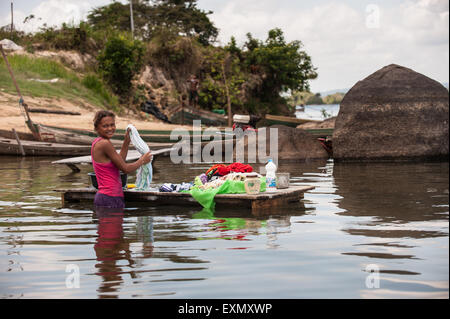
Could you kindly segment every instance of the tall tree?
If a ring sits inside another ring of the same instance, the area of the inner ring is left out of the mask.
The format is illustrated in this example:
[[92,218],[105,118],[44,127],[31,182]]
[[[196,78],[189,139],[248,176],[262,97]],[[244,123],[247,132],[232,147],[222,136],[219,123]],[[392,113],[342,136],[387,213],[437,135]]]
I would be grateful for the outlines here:
[[152,20],[149,26],[155,33],[161,28],[169,28],[182,35],[193,36],[198,37],[199,42],[205,45],[207,45],[215,41],[218,34],[218,30],[209,19],[208,16],[212,11],[205,12],[197,7],[196,0],[153,0],[153,9],[149,17]]
[[[130,24],[131,20],[129,4],[124,4],[114,1],[111,4],[95,8],[89,14],[87,18],[90,25],[92,25],[95,30],[103,30],[107,31],[111,30],[124,31],[130,31]],[[134,0],[133,3],[133,17],[135,30],[138,37],[144,38],[147,36],[145,27],[148,23],[147,17],[151,9],[149,6],[148,1]]]
[[[149,39],[157,33],[161,32],[161,29],[167,29],[177,34],[197,37],[200,43],[207,45],[215,41],[219,32],[207,16],[213,12],[206,12],[198,8],[195,0],[133,0],[134,24],[135,32],[137,36],[143,39]],[[95,29],[129,31],[130,29],[130,12],[129,5],[118,2],[114,2],[108,5],[96,8],[89,13],[88,17],[88,21]]]
[[301,49],[303,45],[300,41],[293,41],[287,44],[281,29],[277,28],[269,31],[268,36],[265,42],[254,39],[251,34],[247,34],[248,39],[244,46],[247,47],[245,63],[253,73],[259,72],[264,74],[264,80],[262,86],[261,92],[267,100],[279,96],[279,93],[291,90],[305,91],[309,89],[309,80],[317,77],[317,69],[313,66],[309,55]]

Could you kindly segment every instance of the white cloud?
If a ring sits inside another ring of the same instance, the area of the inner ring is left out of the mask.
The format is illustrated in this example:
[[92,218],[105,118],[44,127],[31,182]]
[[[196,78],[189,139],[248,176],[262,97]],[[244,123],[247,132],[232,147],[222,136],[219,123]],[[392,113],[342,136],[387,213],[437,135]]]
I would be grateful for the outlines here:
[[266,39],[269,28],[280,27],[288,40],[300,40],[304,43],[306,52],[312,57],[313,64],[318,68],[319,78],[311,82],[312,91],[349,87],[378,69],[391,63],[401,64],[440,81],[448,81],[448,31],[449,19],[448,0],[432,0],[408,1],[389,7],[378,5],[379,28],[369,28],[366,22],[372,12],[364,7],[356,8],[347,3],[333,1],[311,5],[307,8],[293,10],[294,6],[279,6],[273,1],[252,1],[228,0],[222,10],[215,12],[211,17],[220,30],[220,41],[225,44],[233,34],[241,45],[245,40],[245,33],[250,32],[259,39]]
[[[45,23],[49,26],[60,26],[63,22],[77,24],[82,20],[86,18],[88,13],[92,8],[110,3],[110,0],[95,0],[91,1],[83,0],[44,0],[34,7],[26,11],[23,7],[19,9],[16,7],[14,11],[14,24],[16,29],[27,32],[35,32]],[[10,12],[1,17],[0,22],[2,26],[10,23]],[[23,23],[24,19],[32,13],[36,17],[27,23]]]

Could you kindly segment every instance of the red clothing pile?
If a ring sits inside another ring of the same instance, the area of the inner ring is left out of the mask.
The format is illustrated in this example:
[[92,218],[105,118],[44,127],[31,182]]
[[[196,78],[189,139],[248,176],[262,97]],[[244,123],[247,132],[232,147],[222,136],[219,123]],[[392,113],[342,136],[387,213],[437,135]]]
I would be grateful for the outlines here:
[[226,166],[228,165],[221,164],[213,165],[211,168],[206,171],[206,175],[210,178],[213,176],[224,176],[230,173],[235,172],[244,173],[248,173],[253,171],[253,169],[250,165],[242,164],[237,162]]

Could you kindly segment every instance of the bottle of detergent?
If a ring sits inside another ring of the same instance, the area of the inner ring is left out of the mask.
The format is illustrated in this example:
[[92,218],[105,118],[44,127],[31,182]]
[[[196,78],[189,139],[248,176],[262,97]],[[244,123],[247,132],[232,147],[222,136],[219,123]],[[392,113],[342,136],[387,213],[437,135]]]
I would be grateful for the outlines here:
[[266,171],[266,187],[268,188],[272,188],[272,189],[276,187],[276,172],[277,168],[275,164],[276,163],[273,163],[272,159],[269,159],[269,160],[265,167]]

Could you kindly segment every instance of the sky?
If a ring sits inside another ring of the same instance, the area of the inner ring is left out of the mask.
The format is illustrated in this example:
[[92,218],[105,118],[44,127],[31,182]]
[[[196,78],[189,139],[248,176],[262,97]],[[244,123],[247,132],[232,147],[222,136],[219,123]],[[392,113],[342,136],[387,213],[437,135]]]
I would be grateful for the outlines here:
[[[303,50],[310,55],[319,75],[317,79],[310,81],[311,91],[320,92],[338,89],[350,88],[358,82],[384,66],[394,63],[410,68],[440,82],[449,83],[449,0],[443,0],[300,0],[198,0],[198,7],[206,11],[214,11],[209,17],[219,30],[219,44],[227,44],[233,35],[240,46],[244,43],[248,32],[260,40],[265,40],[270,29],[281,28],[287,41],[300,40],[303,44]],[[45,22],[48,26],[59,25],[63,22],[71,22],[76,24],[86,17],[91,8],[109,4],[112,0],[13,0],[15,28],[32,33]],[[11,0],[0,0],[0,27],[11,23],[10,11]],[[36,15],[34,21],[24,24],[23,20],[30,14]],[[123,4],[128,0],[121,0]]]

